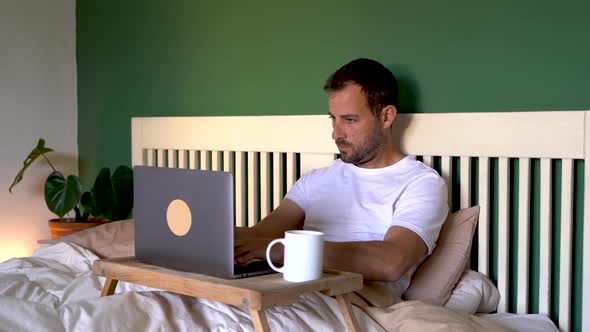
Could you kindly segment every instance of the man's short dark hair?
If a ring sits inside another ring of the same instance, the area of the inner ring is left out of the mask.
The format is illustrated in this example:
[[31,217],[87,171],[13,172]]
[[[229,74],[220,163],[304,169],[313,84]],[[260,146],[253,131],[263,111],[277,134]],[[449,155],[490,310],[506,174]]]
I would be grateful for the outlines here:
[[330,76],[323,88],[327,92],[339,91],[351,84],[356,84],[360,86],[365,97],[369,107],[375,116],[378,116],[383,108],[389,105],[397,107],[398,101],[398,87],[396,79],[392,72],[380,63],[374,60],[364,58],[360,58],[347,63]]

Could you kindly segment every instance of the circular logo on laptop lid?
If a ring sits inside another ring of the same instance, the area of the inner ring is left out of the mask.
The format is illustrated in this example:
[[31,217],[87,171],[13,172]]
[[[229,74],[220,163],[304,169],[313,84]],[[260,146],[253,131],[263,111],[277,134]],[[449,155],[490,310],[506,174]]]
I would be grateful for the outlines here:
[[166,212],[167,222],[168,226],[172,233],[178,236],[183,236],[187,234],[191,227],[192,221],[192,217],[190,209],[188,205],[184,201],[179,199],[174,199],[169,205]]

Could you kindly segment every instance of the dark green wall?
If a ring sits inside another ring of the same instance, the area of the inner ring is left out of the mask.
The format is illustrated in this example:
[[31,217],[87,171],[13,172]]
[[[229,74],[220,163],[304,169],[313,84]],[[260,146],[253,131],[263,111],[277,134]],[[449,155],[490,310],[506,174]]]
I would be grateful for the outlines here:
[[590,1],[567,5],[550,2],[501,0],[487,5],[477,1],[306,1],[232,1],[78,1],[77,6],[77,39],[80,171],[86,182],[99,166],[130,162],[130,116],[178,115],[321,114],[327,112],[325,97],[321,87],[326,77],[345,62],[357,57],[371,57],[383,62],[402,80],[402,112],[482,112],[528,110],[588,109],[590,105],[589,83],[590,65],[589,21]]

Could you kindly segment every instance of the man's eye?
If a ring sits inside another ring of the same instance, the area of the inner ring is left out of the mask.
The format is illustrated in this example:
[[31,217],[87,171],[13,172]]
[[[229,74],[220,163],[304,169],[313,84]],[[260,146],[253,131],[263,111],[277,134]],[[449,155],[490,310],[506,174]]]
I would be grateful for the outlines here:
[[346,118],[345,120],[347,121],[345,122],[352,123],[356,122],[356,119],[350,118]]

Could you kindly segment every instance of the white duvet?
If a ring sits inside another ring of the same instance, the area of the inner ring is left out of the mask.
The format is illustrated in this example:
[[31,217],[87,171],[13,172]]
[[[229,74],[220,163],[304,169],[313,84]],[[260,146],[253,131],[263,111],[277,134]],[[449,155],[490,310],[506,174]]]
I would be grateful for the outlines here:
[[[98,258],[91,252],[74,244],[59,243],[40,248],[31,257],[11,259],[0,264],[0,331],[249,331],[253,330],[249,313],[242,309],[215,302],[173,294],[141,286],[120,282],[113,296],[99,298],[105,278],[93,276],[91,263]],[[315,293],[302,296],[299,302],[289,306],[265,309],[271,331],[345,331],[342,317],[335,299]],[[384,331],[376,323],[358,308],[354,308],[362,331]]]
[[[0,263],[0,331],[249,331],[253,330],[249,314],[246,310],[210,301],[170,293],[151,288],[119,282],[115,295],[101,298],[100,294],[105,279],[92,274],[92,262],[99,258],[89,250],[74,244],[62,242],[40,248],[30,257],[13,259]],[[265,310],[271,331],[346,331],[336,300],[318,293],[303,295],[298,302],[289,306],[269,308]],[[443,331],[453,326],[469,332],[473,317],[452,315],[452,311],[410,301],[399,303],[382,311],[374,317],[390,330],[429,330],[435,325]],[[516,331],[558,331],[547,317],[536,315],[493,314],[479,317]],[[385,331],[375,321],[359,308],[353,307],[354,311],[362,331]]]

